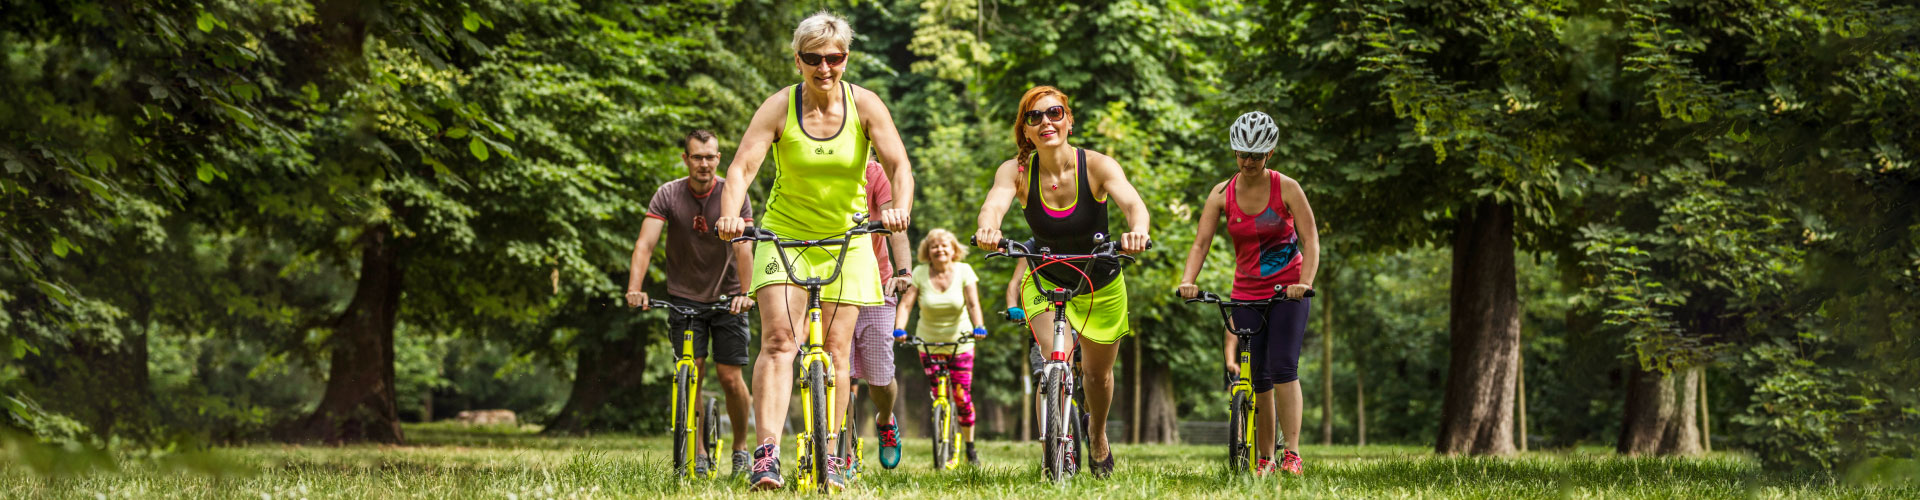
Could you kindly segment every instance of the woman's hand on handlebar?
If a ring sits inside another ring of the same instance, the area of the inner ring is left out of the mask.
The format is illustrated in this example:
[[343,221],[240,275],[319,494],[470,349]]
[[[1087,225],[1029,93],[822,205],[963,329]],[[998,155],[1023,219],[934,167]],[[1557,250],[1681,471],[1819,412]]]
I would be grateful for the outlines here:
[[1151,240],[1147,232],[1129,232],[1121,235],[1120,244],[1120,252],[1124,254],[1137,254],[1143,252],[1149,248]]
[[1299,284],[1295,284],[1286,286],[1284,293],[1287,298],[1296,300],[1306,296],[1312,289],[1311,285]]
[[1199,293],[1197,285],[1190,283],[1182,283],[1178,285],[1177,292],[1179,296],[1183,299],[1191,300],[1197,297]]
[[1002,239],[1002,232],[997,228],[982,227],[978,229],[972,239],[975,246],[985,251],[992,252],[1000,250],[999,246]]
[[740,237],[744,232],[746,227],[745,222],[742,218],[735,216],[724,216],[717,219],[714,224],[715,229],[718,235],[721,239],[730,240]]

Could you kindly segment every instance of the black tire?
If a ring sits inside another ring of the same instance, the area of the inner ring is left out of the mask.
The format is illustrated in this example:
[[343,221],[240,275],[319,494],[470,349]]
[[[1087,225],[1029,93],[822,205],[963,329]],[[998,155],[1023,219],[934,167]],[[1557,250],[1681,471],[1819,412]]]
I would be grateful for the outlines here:
[[1062,430],[1058,424],[1058,414],[1064,410],[1053,406],[1057,400],[1054,396],[1058,386],[1057,382],[1050,377],[1042,376],[1038,415],[1043,453],[1043,470],[1049,481],[1058,482],[1062,479],[1063,470],[1062,457],[1057,452],[1059,448],[1058,443]]
[[709,474],[716,475],[722,459],[718,454],[720,441],[718,422],[715,412],[717,408],[716,398],[706,397],[702,404],[702,413],[703,419],[700,423],[701,427],[700,435],[702,448],[710,458],[713,463],[709,469]]
[[1251,407],[1244,394],[1235,394],[1231,400],[1229,425],[1230,441],[1228,449],[1230,470],[1234,473],[1248,472],[1252,451],[1251,436],[1246,435],[1245,429]]
[[856,401],[850,401],[850,408],[838,435],[839,441],[837,447],[841,456],[846,457],[850,460],[843,474],[849,482],[856,478],[859,471],[858,467],[864,465],[859,463],[864,458],[860,447],[862,443],[858,435],[859,427],[858,411],[853,411]]
[[687,466],[689,455],[695,451],[687,448],[687,440],[691,430],[685,425],[687,412],[693,412],[692,400],[689,395],[690,375],[686,369],[676,370],[674,378],[675,391],[672,406],[672,434],[673,448],[672,461],[675,475],[679,477],[688,477],[693,473]]
[[1091,460],[1090,451],[1090,437],[1088,430],[1089,413],[1085,409],[1079,393],[1075,392],[1073,397],[1069,398],[1069,402],[1072,406],[1069,416],[1072,420],[1073,437],[1072,446],[1077,451],[1068,469],[1068,474],[1077,474],[1079,468],[1084,466]]
[[812,421],[810,451],[813,459],[810,465],[820,493],[826,493],[831,490],[827,478],[827,462],[829,455],[827,440],[831,429],[826,418],[831,414],[831,401],[828,397],[828,384],[825,367],[818,362],[809,364],[807,371],[808,387],[814,413],[811,417]]
[[938,470],[944,469],[951,457],[952,449],[952,444],[949,440],[944,426],[951,425],[951,418],[950,411],[943,407],[935,407],[931,418],[933,469]]

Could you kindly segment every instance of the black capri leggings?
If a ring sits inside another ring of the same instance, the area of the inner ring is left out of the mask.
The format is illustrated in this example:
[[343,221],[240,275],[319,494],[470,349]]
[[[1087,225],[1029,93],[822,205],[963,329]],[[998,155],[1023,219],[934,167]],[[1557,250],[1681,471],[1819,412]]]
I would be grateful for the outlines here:
[[[1265,329],[1251,338],[1251,379],[1254,393],[1267,393],[1274,385],[1298,381],[1298,364],[1309,315],[1310,299],[1303,298],[1297,302],[1276,302],[1266,310]],[[1261,323],[1260,311],[1252,308],[1234,308],[1232,316],[1235,325],[1256,325]]]

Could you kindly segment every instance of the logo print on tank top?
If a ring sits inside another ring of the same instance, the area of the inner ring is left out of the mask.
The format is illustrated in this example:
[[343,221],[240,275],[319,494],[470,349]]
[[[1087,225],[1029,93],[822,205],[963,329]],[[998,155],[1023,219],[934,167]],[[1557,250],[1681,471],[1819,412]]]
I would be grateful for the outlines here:
[[[1263,277],[1276,275],[1292,262],[1297,252],[1297,234],[1284,242],[1271,247],[1262,249],[1260,259],[1260,272]],[[1256,230],[1262,233],[1275,230],[1283,226],[1286,222],[1270,207],[1254,220]]]
[[833,149],[829,149],[824,147],[824,145],[817,145],[813,152],[814,154],[819,155],[831,155],[836,154],[837,148]]

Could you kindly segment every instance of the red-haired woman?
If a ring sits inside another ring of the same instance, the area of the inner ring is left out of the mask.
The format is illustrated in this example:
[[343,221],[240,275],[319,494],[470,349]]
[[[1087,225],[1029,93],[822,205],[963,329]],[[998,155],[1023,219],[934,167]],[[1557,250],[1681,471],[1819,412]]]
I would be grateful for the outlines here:
[[[1130,228],[1119,238],[1121,252],[1132,254],[1145,250],[1149,241],[1149,211],[1117,162],[1107,155],[1074,147],[1068,141],[1075,124],[1068,96],[1052,86],[1040,86],[1027,91],[1020,102],[1013,129],[1018,155],[1000,165],[978,220],[975,242],[982,250],[995,251],[1002,237],[999,227],[1013,200],[1022,200],[1024,218],[1033,232],[1036,247],[1047,247],[1058,253],[1089,254],[1095,245],[1094,235],[1109,233],[1108,202],[1118,205]],[[1071,268],[1066,264],[1048,265],[1026,276],[1019,285],[1030,292],[1041,287],[1084,290],[1068,303],[1066,312],[1084,350],[1082,364],[1089,412],[1088,441],[1092,471],[1097,478],[1110,475],[1114,463],[1105,428],[1114,390],[1112,370],[1118,351],[1118,340],[1131,333],[1125,284],[1117,264],[1098,262]],[[1047,297],[1037,293],[1025,293],[1024,308],[1033,310],[1030,324],[1048,324],[1053,321]],[[1034,335],[1042,353],[1053,350],[1051,335]],[[1025,316],[1026,311],[1015,309],[1008,312]]]

